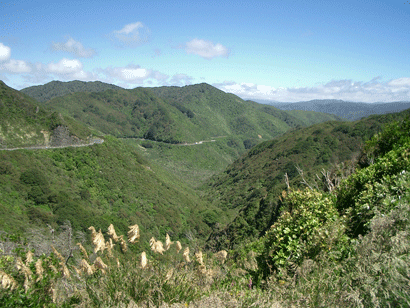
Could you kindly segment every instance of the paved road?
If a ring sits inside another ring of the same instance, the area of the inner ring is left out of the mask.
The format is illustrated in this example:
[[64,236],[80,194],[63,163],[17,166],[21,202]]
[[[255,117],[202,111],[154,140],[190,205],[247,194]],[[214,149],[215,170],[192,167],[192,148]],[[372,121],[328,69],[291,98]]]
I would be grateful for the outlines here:
[[71,147],[81,147],[90,146],[96,144],[101,144],[105,141],[102,139],[93,139],[90,143],[86,144],[71,145],[61,146],[34,146],[26,147],[6,148],[0,148],[0,150],[5,150],[9,151],[25,149],[28,150],[48,149],[64,148]]

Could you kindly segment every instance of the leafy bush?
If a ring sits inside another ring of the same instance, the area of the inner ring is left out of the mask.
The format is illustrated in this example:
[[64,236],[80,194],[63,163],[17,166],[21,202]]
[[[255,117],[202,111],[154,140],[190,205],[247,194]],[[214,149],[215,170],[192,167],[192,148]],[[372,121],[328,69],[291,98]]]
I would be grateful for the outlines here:
[[347,251],[348,238],[344,235],[343,221],[339,216],[334,204],[335,199],[333,195],[316,191],[314,190],[306,189],[303,191],[291,191],[284,201],[284,206],[286,210],[279,218],[262,239],[262,242],[264,247],[261,255],[258,259],[259,266],[265,277],[272,273],[281,269],[288,269],[292,265],[299,265],[306,259],[313,259],[323,250],[332,250],[333,258],[340,259]]

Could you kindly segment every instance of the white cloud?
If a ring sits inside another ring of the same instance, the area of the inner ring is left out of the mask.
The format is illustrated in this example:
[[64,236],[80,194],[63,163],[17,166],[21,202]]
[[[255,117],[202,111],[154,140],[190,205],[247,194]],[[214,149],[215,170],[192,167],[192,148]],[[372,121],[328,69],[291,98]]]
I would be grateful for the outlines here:
[[403,101],[410,101],[410,78],[405,77],[383,82],[379,76],[367,82],[347,80],[333,80],[327,83],[311,87],[289,88],[276,88],[269,86],[246,83],[238,83],[231,81],[227,81],[213,85],[226,92],[230,92],[246,99],[259,99],[286,102],[291,102],[306,101],[316,99],[338,99],[347,101],[364,102],[380,102]]
[[105,75],[107,79],[112,80],[119,80],[119,81],[131,84],[142,84],[150,80],[158,81],[162,81],[167,80],[168,76],[164,74],[154,70],[142,68],[138,65],[130,64],[124,67],[110,67],[103,69],[98,70],[101,74]]
[[134,47],[145,43],[149,40],[150,32],[149,28],[144,25],[143,23],[139,22],[129,24],[125,25],[121,30],[116,30],[111,33],[110,37],[122,46]]
[[[3,68],[6,72],[14,74],[29,73],[32,71],[32,68],[30,64],[22,60],[20,60],[10,59],[10,60],[4,63],[3,66],[5,68]],[[1,65],[0,67],[1,69]]]
[[89,58],[95,55],[96,53],[95,49],[89,48],[84,48],[84,46],[79,42],[74,40],[73,38],[69,37],[66,43],[58,43],[53,42],[51,46],[51,49],[55,51],[63,51],[68,52],[76,56],[76,57]]
[[395,87],[410,87],[410,78],[408,77],[406,78],[400,78],[390,81],[388,84]]
[[182,86],[189,85],[193,83],[193,77],[189,76],[185,74],[176,74],[174,75],[173,75],[167,84],[167,85],[176,86]]
[[127,80],[143,79],[146,78],[149,74],[148,70],[141,68],[123,68],[122,70],[121,68],[121,73],[124,79]]
[[46,69],[49,73],[58,74],[58,75],[63,74],[68,74],[79,73],[82,69],[83,65],[82,64],[79,60],[75,59],[70,60],[70,59],[63,58],[57,63],[49,63],[46,68]]
[[224,57],[228,57],[230,50],[224,46],[218,43],[219,44],[214,44],[213,42],[195,38],[185,44],[185,51],[189,54],[195,54],[200,56],[206,59],[211,59],[215,57],[221,56]]
[[1,43],[0,44],[0,62],[5,61],[9,59],[11,55],[11,51],[10,47],[6,46]]

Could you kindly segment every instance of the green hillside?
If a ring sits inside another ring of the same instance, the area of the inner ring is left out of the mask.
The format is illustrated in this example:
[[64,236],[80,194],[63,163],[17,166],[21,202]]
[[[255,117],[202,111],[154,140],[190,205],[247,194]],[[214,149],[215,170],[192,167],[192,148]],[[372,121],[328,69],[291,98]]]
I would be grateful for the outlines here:
[[288,175],[291,186],[301,188],[306,187],[298,169],[303,171],[305,179],[313,185],[314,181],[319,182],[317,189],[322,189],[323,170],[335,173],[342,173],[347,172],[359,155],[365,141],[379,131],[386,122],[402,119],[410,110],[401,113],[375,116],[354,122],[328,122],[290,131],[282,136],[258,145],[253,148],[227,168],[223,173],[215,176],[208,182],[209,199],[223,210],[230,210],[234,215],[230,224],[215,229],[209,240],[210,247],[221,248],[232,248],[246,240],[259,237],[272,225],[279,215],[281,204],[279,197],[286,187],[284,175]]
[[[182,237],[187,233],[204,240],[210,231],[210,227],[202,219],[203,213],[212,208],[193,191],[177,179],[143,158],[134,148],[111,136],[104,136],[104,143],[90,144],[93,131],[74,120],[44,108],[37,102],[18,91],[11,89],[1,82],[0,97],[1,134],[3,150],[0,149],[0,230],[10,232],[24,232],[35,226],[44,226],[48,224],[56,228],[68,219],[75,229],[84,231],[91,225],[105,229],[112,223],[116,223],[119,229],[126,233],[128,224],[138,223],[142,228],[154,235],[165,232]],[[25,149],[6,151],[6,147],[30,147],[34,145],[43,148],[35,150]],[[64,148],[53,148],[57,145]]]
[[42,85],[27,87],[20,91],[28,95],[36,100],[40,102],[45,102],[53,98],[62,96],[77,92],[99,92],[111,89],[117,90],[123,88],[110,84],[104,83],[99,81],[91,82],[85,82],[76,80],[74,81],[66,82],[56,81],[52,81],[46,84]]
[[133,149],[113,137],[106,137],[105,143],[86,147],[42,150],[1,151],[0,176],[1,187],[0,194],[1,219],[0,230],[9,231],[25,230],[32,224],[40,226],[47,224],[54,226],[61,225],[65,220],[70,220],[75,229],[84,231],[91,225],[105,230],[111,222],[124,232],[128,231],[126,225],[137,223],[145,230],[153,234],[166,232],[183,237],[184,233],[190,231],[203,239],[209,231],[209,227],[202,221],[201,214],[207,207],[196,195],[174,179],[172,181],[142,158]]
[[10,148],[15,147],[52,144],[57,142],[56,128],[61,127],[68,127],[69,135],[73,135],[72,142],[81,143],[86,143],[88,138],[94,133],[94,131],[75,121],[69,117],[63,116],[57,112],[45,107],[30,97],[20,92],[9,87],[0,80],[0,148]]

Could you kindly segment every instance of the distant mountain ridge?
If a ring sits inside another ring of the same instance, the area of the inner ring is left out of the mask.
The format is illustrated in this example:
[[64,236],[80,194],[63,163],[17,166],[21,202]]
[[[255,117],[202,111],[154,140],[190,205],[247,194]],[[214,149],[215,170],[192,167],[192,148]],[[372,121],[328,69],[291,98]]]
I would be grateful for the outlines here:
[[255,100],[258,102],[268,104],[282,110],[298,110],[322,112],[336,115],[342,118],[352,121],[375,114],[381,114],[397,112],[410,108],[410,102],[403,102],[403,101],[387,103],[373,103],[349,102],[341,100],[331,99],[327,99],[323,100],[315,100],[292,103],[271,102],[264,100]]

